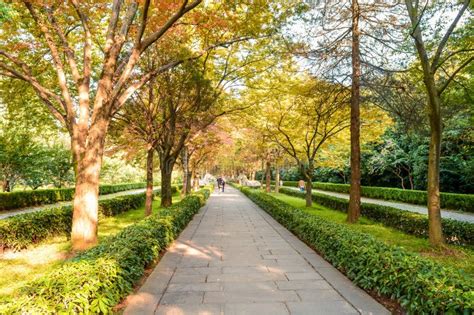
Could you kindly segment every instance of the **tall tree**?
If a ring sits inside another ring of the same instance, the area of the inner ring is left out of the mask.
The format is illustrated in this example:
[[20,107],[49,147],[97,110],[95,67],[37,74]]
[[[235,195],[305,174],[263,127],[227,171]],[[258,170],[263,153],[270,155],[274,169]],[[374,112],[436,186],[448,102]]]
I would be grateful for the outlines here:
[[[450,43],[450,38],[464,34],[456,34],[456,28],[468,9],[471,1],[465,0],[453,6],[459,8],[454,13],[454,17],[446,29],[442,30],[435,28],[434,36],[428,35],[430,31],[425,29],[430,22],[426,22],[430,15],[429,11],[439,14],[446,9],[444,4],[439,3],[438,1],[422,3],[417,0],[405,0],[411,26],[410,34],[414,41],[423,75],[423,81],[426,89],[431,138],[429,149],[428,172],[428,203],[429,225],[429,241],[434,246],[441,246],[444,242],[441,223],[440,200],[440,166],[442,127],[442,120],[441,113],[442,101],[441,96],[448,86],[455,78],[464,69],[474,60],[472,36],[467,35],[466,41],[463,46],[454,48]],[[430,37],[429,43],[425,43],[425,37]],[[468,22],[472,24],[472,13]]]
[[296,87],[296,91],[290,94],[277,96],[266,110],[266,131],[273,141],[277,144],[290,156],[295,160],[306,183],[306,204],[309,208],[312,204],[312,181],[317,155],[328,142],[339,133],[349,127],[349,118],[347,109],[348,101],[348,89],[340,85],[309,79],[307,83]]
[[351,170],[350,195],[347,220],[351,223],[357,222],[360,215],[361,191],[360,148],[360,83],[361,75],[360,52],[360,32],[359,28],[360,10],[358,0],[352,0],[351,5],[352,22],[351,26],[352,40],[352,51],[351,55],[352,73],[351,102],[351,124],[350,128],[351,134],[351,156],[350,160]]
[[[135,91],[156,75],[179,64],[181,60],[171,60],[146,73],[137,73],[136,66],[142,55],[159,40],[187,13],[199,5],[202,0],[188,1],[167,1],[159,4],[154,8],[151,0],[126,2],[122,0],[114,0],[110,3],[69,1],[53,2],[34,2],[25,0],[14,5],[22,19],[29,23],[12,23],[2,37],[0,52],[0,67],[2,74],[28,82],[56,119],[65,125],[70,135],[76,175],[76,186],[71,237],[73,249],[82,250],[94,245],[97,241],[98,199],[99,176],[108,126],[114,114]],[[43,73],[49,74],[50,78],[44,78]],[[29,40],[22,45],[26,36]],[[39,59],[44,62],[34,62]]]

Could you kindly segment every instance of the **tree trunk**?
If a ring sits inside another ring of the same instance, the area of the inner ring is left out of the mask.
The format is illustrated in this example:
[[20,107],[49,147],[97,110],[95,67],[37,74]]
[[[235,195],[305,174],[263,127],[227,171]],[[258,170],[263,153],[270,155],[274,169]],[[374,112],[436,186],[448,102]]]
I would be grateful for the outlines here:
[[271,192],[271,165],[269,161],[267,161],[266,164],[265,183],[266,181],[266,191],[267,193]]
[[275,183],[275,192],[277,193],[279,192],[280,184],[280,169],[278,165],[276,165]]
[[410,185],[410,189],[413,190],[414,188],[413,177],[411,173],[409,172],[408,176]]
[[172,189],[171,180],[174,163],[173,159],[168,159],[167,163],[160,163],[161,179],[161,206],[164,207],[168,207],[172,205]]
[[192,170],[193,185],[193,189],[194,191],[198,191],[200,187],[199,184],[199,175],[198,177],[197,173],[195,169]]
[[352,14],[352,74],[351,109],[351,123],[350,127],[351,139],[351,174],[350,197],[347,221],[351,223],[357,222],[360,215],[361,183],[360,158],[360,78],[361,74],[359,38],[360,34],[359,27],[359,17],[360,13],[358,0],[352,0],[351,8]]
[[183,171],[183,182],[182,195],[188,195],[190,192],[190,180],[189,173],[188,156],[188,152],[186,146],[184,146],[181,152],[181,156]]
[[[76,180],[75,193],[73,203],[73,213],[71,237],[72,247],[75,251],[88,249],[97,243],[98,204],[99,188],[99,180],[106,134],[108,127],[108,121],[104,120],[97,120],[94,125],[90,127],[87,138],[81,137],[80,139],[72,138],[72,147],[76,150],[81,147],[79,143],[84,143],[88,144],[79,151],[75,151],[76,158]],[[78,135],[83,137],[83,134]]]
[[153,192],[153,162],[154,150],[153,148],[149,148],[147,152],[147,160],[146,164],[147,176],[146,194],[145,209],[145,216],[148,216],[152,214]]
[[442,231],[440,201],[440,180],[439,176],[440,170],[440,162],[441,132],[440,101],[439,95],[433,95],[432,99],[434,104],[430,104],[430,118],[431,136],[429,150],[428,173],[428,203],[429,225],[429,237],[430,243],[434,246],[439,246],[444,244],[444,239]]
[[312,183],[311,179],[307,179],[305,184],[306,194],[305,198],[306,202],[306,207],[311,207],[312,205]]
[[4,179],[6,180],[3,183],[2,188],[3,192],[9,192],[11,191],[10,186],[10,181],[8,179]]

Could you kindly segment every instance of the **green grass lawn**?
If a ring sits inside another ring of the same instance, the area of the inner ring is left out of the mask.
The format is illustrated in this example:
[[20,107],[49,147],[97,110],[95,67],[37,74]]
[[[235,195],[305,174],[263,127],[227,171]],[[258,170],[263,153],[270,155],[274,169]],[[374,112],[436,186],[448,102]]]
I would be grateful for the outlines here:
[[[10,294],[27,283],[47,273],[61,264],[64,259],[72,257],[70,241],[65,237],[55,237],[23,251],[15,252],[8,251],[0,255],[0,268],[2,275],[0,278],[0,301],[4,297]],[[126,227],[144,218],[144,206],[140,208],[128,211],[113,217],[104,218],[99,221],[99,242],[106,237],[111,236],[119,232]],[[157,197],[153,204],[153,213],[157,213],[160,208],[160,201]],[[173,197],[173,202],[178,202],[181,198],[177,195]]]
[[448,245],[448,250],[441,251],[431,248],[427,239],[409,235],[366,218],[361,217],[357,224],[348,224],[346,221],[347,215],[339,211],[329,209],[313,202],[312,208],[306,208],[304,199],[281,194],[272,193],[273,196],[293,206],[303,209],[309,213],[326,219],[335,222],[343,224],[352,229],[361,232],[369,234],[382,241],[388,244],[400,246],[407,250],[421,255],[427,258],[438,262],[444,265],[453,267],[457,269],[462,269],[467,273],[474,276],[474,249],[471,247],[467,248],[458,246]]

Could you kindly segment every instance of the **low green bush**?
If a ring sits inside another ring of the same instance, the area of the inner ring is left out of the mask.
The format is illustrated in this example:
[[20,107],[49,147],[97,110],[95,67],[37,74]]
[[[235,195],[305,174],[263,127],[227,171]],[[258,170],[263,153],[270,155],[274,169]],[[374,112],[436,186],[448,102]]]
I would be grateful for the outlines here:
[[367,234],[354,231],[340,224],[309,214],[302,210],[287,204],[267,194],[246,188],[240,189],[254,202],[293,232],[301,239],[312,246],[327,260],[337,268],[343,272],[356,284],[366,290],[373,291],[399,301],[408,314],[470,314],[474,309],[474,280],[466,274],[444,267],[420,256],[406,251],[399,247],[388,245]]
[[[361,196],[370,198],[397,201],[413,204],[423,205],[427,205],[427,192],[418,190],[406,190],[395,188],[362,186]],[[463,194],[447,193],[441,192],[441,208],[470,212],[474,212],[474,194]],[[343,193],[349,193],[350,185],[346,184],[323,183],[319,182],[313,182],[313,188],[327,191]],[[284,181],[282,186],[297,187],[297,182],[293,181]]]
[[132,291],[134,285],[144,273],[145,269],[178,234],[200,209],[209,193],[202,190],[196,194],[191,195],[169,208],[127,227],[116,235],[106,239],[97,246],[67,261],[50,273],[30,283],[7,301],[0,306],[0,314],[67,314],[106,314],[111,313],[111,309],[123,298]]
[[[8,248],[18,250],[25,248],[32,244],[36,243],[53,236],[65,235],[69,236],[71,230],[72,220],[72,206],[62,206],[64,207],[51,208],[29,213],[21,214],[0,220],[0,249]],[[113,216],[126,211],[137,208],[143,205],[145,201],[145,193],[139,193],[141,194],[125,195],[99,201],[99,216],[104,217]],[[159,194],[159,189],[154,191]]]
[[[394,228],[408,234],[428,238],[428,217],[424,215],[386,206],[367,203],[361,203],[361,214],[365,217],[381,223],[386,226]],[[474,245],[474,224],[467,222],[463,222],[446,218],[442,219],[443,234],[447,243],[462,245]],[[347,212],[349,201],[345,199],[331,196],[315,192],[313,192],[312,199],[317,203],[331,209]],[[297,190],[282,187],[279,191],[281,193],[301,198],[305,198],[305,193]]]
[[[74,195],[74,188],[65,188],[61,189],[42,189],[26,191],[20,191],[4,193],[0,193],[0,210],[9,210],[21,208],[46,204],[50,204],[62,201],[68,201],[73,199]],[[129,190],[147,187],[145,183],[125,183],[127,184],[105,185],[101,185],[99,188],[99,194],[104,195]]]

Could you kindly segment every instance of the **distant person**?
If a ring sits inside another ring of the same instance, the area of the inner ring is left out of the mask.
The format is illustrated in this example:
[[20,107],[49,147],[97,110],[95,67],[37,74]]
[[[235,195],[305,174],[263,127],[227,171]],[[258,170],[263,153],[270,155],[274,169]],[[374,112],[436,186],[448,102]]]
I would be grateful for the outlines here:
[[222,190],[221,189],[222,184],[223,180],[220,176],[217,180],[218,187],[218,191]]
[[305,189],[305,181],[301,179],[298,181],[298,186],[301,192],[302,190],[302,193]]
[[225,183],[226,183],[224,179],[223,178],[221,183],[222,187],[222,192],[224,192],[225,187]]

